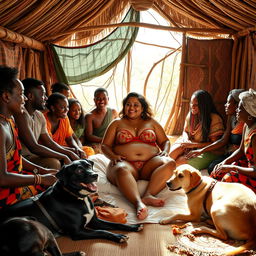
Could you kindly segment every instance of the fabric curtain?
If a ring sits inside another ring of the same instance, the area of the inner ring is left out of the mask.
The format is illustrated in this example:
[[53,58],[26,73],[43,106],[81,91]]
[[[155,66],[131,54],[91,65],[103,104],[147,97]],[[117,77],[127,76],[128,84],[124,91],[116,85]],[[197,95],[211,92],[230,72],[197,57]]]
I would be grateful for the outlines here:
[[187,38],[186,47],[186,55],[181,66],[184,70],[184,74],[181,79],[174,106],[174,111],[171,111],[171,115],[168,123],[165,128],[167,133],[173,135],[181,134],[183,129],[185,118],[189,110],[189,106],[190,98],[194,91],[201,89],[208,91],[212,96],[218,110],[225,118],[224,105],[226,101],[226,98],[231,87],[231,78],[232,52],[233,40],[226,39],[206,40],[200,40],[189,38]]
[[28,77],[31,77],[45,81],[50,81],[50,77],[47,77],[47,72],[45,71],[47,66],[47,61],[45,64],[45,57],[43,52],[31,49],[32,48],[24,48],[19,44],[0,40],[0,64],[12,67],[16,67],[19,71],[18,76],[21,80]]
[[[94,44],[83,47],[61,47],[56,45],[52,45],[55,57],[55,61],[56,69],[60,71],[57,73],[59,80],[64,82],[63,71],[66,77],[66,82],[70,85],[85,82],[97,76],[99,76],[105,73],[117,64],[127,53],[133,44],[138,32],[138,28],[130,27],[119,27],[113,31],[110,35],[106,37],[102,40]],[[122,22],[139,22],[140,13],[135,11],[131,8]],[[61,70],[62,67],[63,73]]]
[[251,88],[256,89],[256,74],[255,69],[256,71],[256,36],[255,31],[245,36],[239,37],[235,37],[234,42],[233,52],[232,54],[233,58],[232,65],[232,72],[231,87],[232,89],[239,88],[247,89]]

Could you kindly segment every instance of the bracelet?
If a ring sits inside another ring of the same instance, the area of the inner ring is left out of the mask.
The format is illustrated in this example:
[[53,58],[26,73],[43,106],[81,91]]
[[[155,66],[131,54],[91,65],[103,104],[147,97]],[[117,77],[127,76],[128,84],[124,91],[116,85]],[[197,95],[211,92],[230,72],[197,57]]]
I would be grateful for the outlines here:
[[35,174],[39,174],[39,169],[35,168],[34,170],[33,168],[33,173]]
[[42,180],[41,176],[37,174],[35,174],[34,177],[34,185],[40,185]]
[[36,173],[34,176],[34,185],[36,186],[38,183],[38,175]]

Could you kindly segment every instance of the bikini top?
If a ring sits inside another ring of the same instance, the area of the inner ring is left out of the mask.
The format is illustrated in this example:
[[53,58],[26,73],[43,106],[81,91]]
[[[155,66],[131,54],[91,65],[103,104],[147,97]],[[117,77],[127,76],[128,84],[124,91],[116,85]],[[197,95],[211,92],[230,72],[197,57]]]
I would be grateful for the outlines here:
[[116,144],[125,144],[131,142],[140,142],[155,146],[156,146],[156,135],[153,129],[146,128],[138,135],[140,136],[134,136],[129,130],[125,129],[121,129],[117,132],[116,139]]

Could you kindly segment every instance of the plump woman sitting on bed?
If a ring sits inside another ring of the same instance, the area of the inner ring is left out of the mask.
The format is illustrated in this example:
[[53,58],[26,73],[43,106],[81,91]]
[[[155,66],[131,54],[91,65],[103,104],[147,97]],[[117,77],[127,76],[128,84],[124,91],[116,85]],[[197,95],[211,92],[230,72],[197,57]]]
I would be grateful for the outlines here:
[[[164,205],[164,200],[155,196],[165,187],[166,181],[170,178],[176,166],[175,162],[168,156],[170,147],[170,143],[163,129],[159,123],[152,118],[152,113],[148,103],[144,97],[138,93],[130,92],[123,101],[123,108],[120,114],[120,118],[113,121],[106,130],[102,143],[102,151],[111,161],[107,168],[107,177],[111,183],[117,186],[124,195],[135,207],[137,211],[137,219],[142,220],[148,216],[148,210],[146,205],[160,207]],[[136,180],[150,180],[142,199],[139,193]]]
[[179,139],[172,145],[171,150],[170,157],[176,160],[176,165],[188,164],[199,170],[207,168],[211,162],[217,158],[224,153],[224,147],[215,151],[214,150],[207,152],[205,152],[197,157],[193,157],[192,150],[203,148],[209,145],[217,140],[222,136],[224,132],[224,128],[223,121],[221,117],[217,111],[211,96],[207,91],[203,90],[197,90],[192,94],[190,102],[190,110],[188,114],[185,122],[183,134],[181,138]]

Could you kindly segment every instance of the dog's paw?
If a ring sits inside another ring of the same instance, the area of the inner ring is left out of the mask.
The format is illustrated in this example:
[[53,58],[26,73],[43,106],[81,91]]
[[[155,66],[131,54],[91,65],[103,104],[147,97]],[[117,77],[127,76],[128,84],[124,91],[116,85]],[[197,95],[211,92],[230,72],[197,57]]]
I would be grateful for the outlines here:
[[134,231],[139,231],[143,230],[144,227],[143,224],[135,224],[134,227]]
[[202,229],[203,228],[194,228],[191,232],[191,234],[195,235],[200,234],[204,232]]
[[158,224],[165,225],[170,223],[170,219],[167,217],[162,219],[158,222],[160,223]]
[[119,243],[124,243],[128,241],[129,237],[125,235],[120,234],[118,235],[119,237]]
[[75,252],[67,253],[63,253],[62,256],[86,256],[86,253],[82,251],[77,251]]
[[140,231],[144,229],[144,225],[143,224],[139,224],[137,230],[138,231]]

